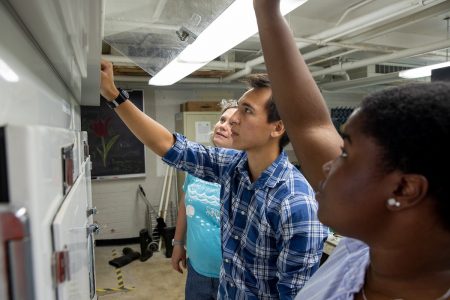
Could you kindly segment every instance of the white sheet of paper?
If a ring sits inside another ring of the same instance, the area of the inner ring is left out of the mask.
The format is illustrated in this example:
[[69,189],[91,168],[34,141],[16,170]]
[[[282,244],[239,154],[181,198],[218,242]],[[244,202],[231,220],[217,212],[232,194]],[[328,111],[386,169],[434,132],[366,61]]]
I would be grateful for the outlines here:
[[199,143],[207,143],[210,141],[211,123],[212,122],[204,121],[196,121],[195,124],[195,141]]

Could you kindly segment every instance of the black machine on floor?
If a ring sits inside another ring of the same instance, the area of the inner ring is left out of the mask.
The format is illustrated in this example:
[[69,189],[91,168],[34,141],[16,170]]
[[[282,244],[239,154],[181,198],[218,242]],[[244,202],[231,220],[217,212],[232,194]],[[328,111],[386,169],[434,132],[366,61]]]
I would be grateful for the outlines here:
[[[140,253],[126,246],[122,251],[123,255],[109,261],[109,264],[117,268],[122,267],[138,259],[142,262],[147,261],[151,256],[152,258],[154,252],[158,251],[159,247],[159,242],[162,237],[166,238],[167,225],[162,217],[158,217],[157,213],[148,200],[145,192],[141,185],[138,185],[137,197],[142,199],[146,205],[145,216],[145,222],[146,228],[140,230],[139,235]],[[154,226],[151,224],[154,223]]]
[[[146,206],[145,217],[145,222],[146,228],[140,230],[139,234],[139,238],[141,253],[140,260],[145,261],[150,258],[153,254],[153,252],[157,251],[159,247],[159,240],[162,234],[165,227],[167,226],[162,217],[158,217],[157,213],[146,197],[146,193],[140,184],[138,187],[138,195],[144,202]],[[157,222],[154,230],[152,224],[152,219]]]

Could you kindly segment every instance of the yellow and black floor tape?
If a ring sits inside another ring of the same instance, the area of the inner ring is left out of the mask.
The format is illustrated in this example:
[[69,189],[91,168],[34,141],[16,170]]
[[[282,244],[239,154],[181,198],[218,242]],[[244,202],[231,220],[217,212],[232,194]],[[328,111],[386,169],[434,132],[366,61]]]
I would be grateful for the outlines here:
[[[130,291],[134,289],[134,287],[129,288],[125,287],[122,272],[120,268],[116,268],[115,270],[117,281],[117,287],[115,288],[98,288],[96,289],[98,296],[115,293],[122,292],[126,292]],[[117,258],[117,253],[115,249],[112,250],[112,254],[113,260],[116,256]]]

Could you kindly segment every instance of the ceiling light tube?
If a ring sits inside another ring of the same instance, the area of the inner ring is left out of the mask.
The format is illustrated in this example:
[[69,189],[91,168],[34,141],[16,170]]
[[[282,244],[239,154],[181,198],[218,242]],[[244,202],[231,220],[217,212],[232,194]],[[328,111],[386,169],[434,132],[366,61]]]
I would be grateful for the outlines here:
[[[257,24],[253,9],[253,2],[248,0],[236,0],[200,34],[192,44],[187,47],[173,60],[153,77],[149,81],[149,85],[170,85],[175,83],[208,63],[247,39],[258,32]],[[282,0],[280,6],[281,13],[285,15],[298,7],[308,0]]]
[[431,76],[431,74],[432,70],[446,67],[450,66],[450,62],[443,62],[445,63],[440,63],[426,66],[407,70],[401,71],[399,73],[399,77],[407,79],[411,79]]

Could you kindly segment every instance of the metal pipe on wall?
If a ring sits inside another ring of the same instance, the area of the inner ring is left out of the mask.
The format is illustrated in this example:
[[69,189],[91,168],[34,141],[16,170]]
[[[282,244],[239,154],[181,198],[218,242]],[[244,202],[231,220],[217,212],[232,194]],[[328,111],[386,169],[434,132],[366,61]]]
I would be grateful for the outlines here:
[[313,77],[330,74],[338,72],[345,71],[369,65],[388,61],[405,57],[408,57],[446,48],[450,47],[450,40],[444,40],[435,43],[416,48],[403,50],[390,54],[375,57],[359,61],[353,62],[344,63],[337,65],[321,70],[312,72]]
[[[343,36],[374,26],[378,23],[387,21],[388,20],[410,12],[413,13],[417,13],[417,10],[424,10],[435,5],[445,2],[445,0],[418,0],[415,2],[411,2],[411,0],[405,0],[393,4],[382,9],[357,18],[341,25],[309,37],[309,39],[318,40],[323,40],[324,42],[328,42]],[[250,74],[253,66],[249,63],[259,60],[263,60],[263,55],[247,63],[246,68],[223,79],[224,82],[235,80],[243,76]],[[341,47],[333,46],[328,46],[323,50],[319,49],[310,54],[305,54],[304,59],[310,59],[324,54],[339,50]],[[309,45],[306,42],[303,46]],[[301,41],[298,44],[302,45]]]

